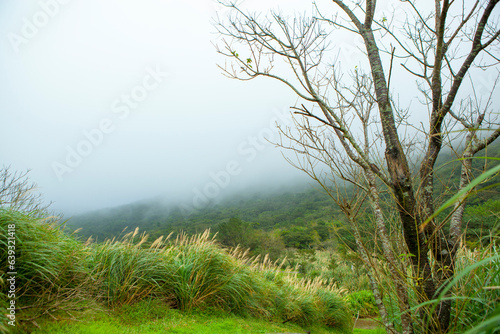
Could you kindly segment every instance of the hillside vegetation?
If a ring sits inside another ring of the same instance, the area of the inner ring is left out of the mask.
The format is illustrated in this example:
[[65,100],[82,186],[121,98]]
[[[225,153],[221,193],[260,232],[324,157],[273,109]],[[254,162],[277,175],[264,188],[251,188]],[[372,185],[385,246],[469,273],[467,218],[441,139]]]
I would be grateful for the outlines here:
[[[289,323],[304,327],[321,326],[347,332],[351,327],[352,314],[335,285],[328,284],[320,279],[313,280],[302,278],[281,263],[270,262],[269,258],[251,258],[238,247],[229,251],[220,247],[209,231],[191,236],[180,234],[173,240],[161,237],[150,243],[146,234],[139,234],[138,229],[125,235],[119,240],[109,240],[103,243],[83,243],[64,233],[55,223],[18,212],[0,209],[0,227],[3,236],[15,225],[16,257],[16,311],[8,318],[2,313],[1,326],[5,331],[14,314],[18,329],[32,330],[44,319],[76,319],[73,313],[92,308],[115,310],[144,301],[159,303],[166,309],[173,309],[182,312],[214,312],[277,323]],[[12,298],[7,296],[7,272],[4,266],[1,273],[0,301],[5,308]],[[1,239],[2,249],[0,261],[6,263],[8,254],[6,239]]]
[[[70,221],[70,228],[53,217],[0,208],[0,229],[2,233],[15,239],[15,314],[1,314],[0,331],[12,330],[8,322],[15,321],[17,332],[56,333],[96,333],[103,332],[142,333],[165,331],[173,333],[206,332],[232,333],[235,327],[239,333],[251,333],[280,331],[301,332],[314,328],[315,333],[348,332],[352,330],[353,318],[378,316],[366,269],[354,251],[352,236],[348,233],[343,216],[326,195],[314,189],[302,188],[278,194],[241,195],[184,216],[179,208],[165,206],[160,203],[145,202],[84,215]],[[450,287],[455,304],[452,312],[454,329],[461,330],[479,324],[498,310],[500,275],[499,253],[496,241],[500,196],[493,180],[483,184],[482,189],[472,196],[466,212],[469,234],[466,245],[461,246],[457,271],[462,272]],[[443,162],[439,178],[443,201],[453,195],[457,169],[456,162]],[[2,267],[0,274],[0,305],[6,309],[13,300],[8,293],[10,269]],[[387,282],[387,263],[377,255],[377,239],[366,238],[365,245],[372,247],[381,282]],[[393,316],[397,315],[397,297],[388,284],[383,301]],[[9,254],[8,239],[3,238],[0,260],[6,264]],[[372,222],[368,209],[359,214],[366,228]],[[476,170],[487,168],[482,160],[476,159]],[[71,232],[78,227],[83,227],[83,231]]]
[[[308,249],[318,248],[327,241],[335,243],[339,240],[354,248],[354,240],[342,227],[346,222],[344,215],[326,193],[311,186],[290,186],[280,192],[239,194],[215,204],[196,211],[184,212],[181,206],[167,205],[160,200],[144,201],[109,209],[100,210],[72,217],[66,224],[71,231],[81,228],[79,234],[83,240],[91,236],[99,241],[119,236],[127,227],[131,229],[138,227],[155,238],[165,234],[185,232],[191,234],[200,233],[209,228],[214,232],[219,232],[219,240],[229,246],[234,246],[239,243],[244,247],[250,247],[255,254],[264,254],[269,253],[275,258],[282,256],[285,248]],[[482,190],[468,197],[468,203],[463,221],[467,222],[467,240],[474,244],[495,228],[499,218],[491,213],[500,212],[500,190],[496,187],[490,187],[496,182],[492,180],[481,185]],[[436,192],[441,194],[441,203],[456,193],[460,175],[460,161],[454,160],[454,154],[450,151],[441,155],[436,172]],[[499,161],[480,159],[474,159],[474,168],[477,173],[496,165]],[[489,157],[500,158],[500,143],[494,143],[483,154]],[[360,215],[361,224],[371,225],[371,216],[367,203],[366,212]],[[447,216],[448,210],[441,215]],[[348,188],[347,193],[353,190]]]

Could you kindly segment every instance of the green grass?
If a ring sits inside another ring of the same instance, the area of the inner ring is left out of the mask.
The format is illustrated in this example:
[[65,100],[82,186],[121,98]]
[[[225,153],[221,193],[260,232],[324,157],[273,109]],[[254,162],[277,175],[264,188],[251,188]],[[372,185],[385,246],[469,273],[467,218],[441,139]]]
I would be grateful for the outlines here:
[[[89,241],[84,244],[63,233],[60,227],[36,217],[0,209],[0,230],[6,232],[9,225],[16,224],[17,313],[16,320],[20,328],[30,328],[41,319],[49,317],[40,328],[51,333],[64,332],[64,319],[72,319],[70,333],[87,332],[110,332],[137,333],[161,331],[186,332],[201,332],[206,327],[223,334],[230,326],[245,334],[247,323],[266,325],[285,322],[291,326],[323,326],[338,330],[349,331],[352,325],[351,313],[335,287],[320,279],[310,280],[299,277],[266,258],[249,258],[246,253],[238,249],[230,251],[221,248],[209,231],[193,236],[179,235],[176,241],[160,238],[149,244],[146,235],[139,235],[137,229],[118,240],[112,240],[99,244]],[[81,311],[90,308],[109,310],[122,310],[126,316],[120,320],[113,313],[85,322],[76,321]],[[142,304],[145,300],[160,303],[164,312],[160,314],[154,308],[139,316]],[[192,324],[189,316],[181,321],[182,325],[170,327],[169,322],[177,317],[196,314],[197,322]],[[6,292],[6,271],[0,267],[0,287]],[[7,256],[5,240],[1,240],[0,260],[5,263]],[[156,319],[128,325],[130,319],[149,319],[151,314],[156,314]],[[0,305],[9,301],[5,293],[0,293]],[[217,321],[203,315],[215,313]],[[177,316],[168,317],[162,316],[172,312]],[[1,318],[0,326],[4,325],[6,318]],[[50,322],[56,319],[60,320],[56,325]],[[249,329],[254,333],[258,326]]]
[[[271,262],[268,258],[250,258],[240,249],[228,250],[221,247],[209,232],[193,236],[180,235],[176,240],[158,239],[149,244],[146,235],[139,235],[137,230],[119,239],[99,244],[91,242],[83,243],[63,233],[60,227],[42,219],[0,208],[0,230],[4,236],[9,225],[16,224],[17,315],[18,333],[29,332],[39,327],[34,333],[274,333],[287,332],[304,333],[307,329],[315,333],[344,333],[352,331],[352,313],[373,314],[373,295],[367,291],[353,292],[344,299],[341,296],[342,289],[324,277],[307,278],[288,268],[282,268],[284,261],[280,264]],[[493,260],[483,264],[481,268],[461,270],[468,275],[457,276],[452,291],[456,300],[453,316],[454,328],[461,330],[492,319],[498,299],[500,280],[499,248],[492,243],[486,250],[470,252],[464,249],[457,269],[468,268],[487,257]],[[0,306],[4,307],[9,300],[6,295],[6,267],[0,267]],[[0,260],[5,264],[7,257],[6,238],[1,238]],[[0,332],[5,331],[6,315],[0,315]]]
[[355,334],[385,334],[386,332],[383,328],[375,329],[361,329],[355,328],[353,332]]
[[[0,209],[0,264],[0,304],[4,305],[11,300],[4,294],[7,290],[7,272],[11,271],[7,265],[8,246],[16,248],[10,250],[15,252],[15,264],[16,306],[29,310],[33,316],[55,308],[63,303],[67,308],[77,308],[88,300],[92,293],[92,285],[84,264],[84,259],[88,254],[86,248],[74,238],[65,234],[51,218],[46,219],[5,209]],[[15,226],[14,231],[10,236],[15,238],[15,245],[7,240],[8,226]],[[6,319],[1,315],[0,331],[5,330]]]
[[373,293],[368,290],[359,290],[361,291],[356,291],[349,294],[345,298],[349,305],[353,313],[361,317],[365,317],[374,316],[378,315],[378,309],[375,303],[375,299]]
[[171,309],[154,300],[145,300],[132,306],[123,306],[112,311],[96,313],[88,313],[84,316],[80,316],[79,321],[65,321],[53,322],[49,318],[39,322],[42,330],[35,330],[33,334],[106,334],[110,333],[127,334],[151,334],[155,333],[202,334],[235,334],[280,333],[286,332],[303,333],[308,330],[318,334],[336,333],[340,332],[317,325],[303,328],[295,324],[281,324],[253,318],[245,318],[219,311],[195,312],[187,312]]

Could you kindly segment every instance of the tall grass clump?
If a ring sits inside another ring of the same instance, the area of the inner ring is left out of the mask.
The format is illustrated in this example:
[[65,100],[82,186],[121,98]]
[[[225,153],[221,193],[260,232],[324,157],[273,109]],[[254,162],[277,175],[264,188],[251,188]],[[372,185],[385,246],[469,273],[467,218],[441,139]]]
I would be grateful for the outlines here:
[[284,322],[293,322],[305,326],[317,323],[343,331],[347,331],[351,328],[352,320],[351,312],[341,296],[346,290],[337,288],[336,284],[320,277],[312,278],[300,278],[296,268],[282,268],[287,259],[280,262],[271,262],[267,256],[261,262],[256,259],[246,261],[251,264],[253,271],[268,284],[260,284],[270,290],[266,291],[258,290],[258,296],[268,296],[268,300],[262,305],[267,305],[268,309],[272,310],[274,318]]
[[318,288],[316,294],[321,302],[322,316],[322,322],[329,327],[339,328],[342,329],[347,330],[351,328],[351,314],[350,310],[346,305],[345,301],[337,294],[328,289],[322,288]]
[[347,330],[351,328],[352,315],[347,303],[341,298],[342,289],[338,289],[335,284],[329,284],[327,281],[320,278],[310,279],[299,279],[296,274],[289,274],[285,276],[285,283],[282,288],[285,293],[286,307],[282,312],[285,319],[292,319],[293,321],[302,325],[309,325],[313,323],[321,323],[329,327],[336,328],[340,330]]
[[217,245],[214,237],[210,237],[210,233],[208,229],[202,234],[189,237],[184,234],[179,235],[175,241],[165,251],[166,260],[172,270],[166,281],[166,289],[171,291],[178,308],[182,310],[190,310],[196,307],[209,307],[236,312],[242,308],[252,292],[248,268],[231,256]]
[[[474,327],[487,320],[492,315],[499,312],[500,298],[500,251],[498,246],[493,243],[484,249],[473,251],[464,247],[460,249],[457,255],[457,262],[456,266],[458,275],[464,275],[458,279],[452,289],[454,302],[454,306],[452,310],[452,324],[454,332],[461,332]],[[485,262],[480,266],[472,266],[482,261]],[[499,324],[496,330],[500,329]]]
[[87,265],[91,276],[99,289],[98,299],[105,302],[109,306],[130,305],[152,295],[161,298],[168,299],[168,295],[164,293],[165,279],[171,275],[172,269],[166,261],[160,249],[160,252],[154,243],[150,248],[143,246],[147,240],[147,235],[141,234],[138,241],[134,240],[138,234],[138,228],[136,230],[125,235],[120,241],[108,240],[102,244],[91,244],[92,249],[87,260]]
[[[0,229],[2,238],[0,240],[0,286],[1,292],[6,292],[6,273],[10,271],[7,265],[8,247],[8,242],[7,238],[8,226],[15,226],[15,243],[16,299],[16,308],[33,311],[32,317],[36,317],[37,312],[45,313],[70,308],[80,302],[88,299],[91,293],[87,288],[88,277],[84,263],[85,254],[83,245],[74,238],[65,234],[53,219],[43,219],[39,217],[2,208],[0,212]],[[2,293],[2,304],[6,301],[6,295]]]
[[108,240],[102,244],[91,244],[92,251],[87,262],[91,275],[100,289],[102,299],[110,306],[130,305],[150,296],[162,299],[173,307],[186,312],[196,308],[212,308],[235,312],[240,309],[251,292],[247,268],[218,246],[208,230],[204,233],[190,237],[182,234],[172,241],[161,237],[147,247],[147,235],[143,234],[139,236],[138,229],[127,234],[120,240]]
[[[5,292],[6,290],[6,282],[3,276],[4,276],[3,272],[2,271],[2,276],[0,279],[0,288],[1,286],[0,295],[0,307],[1,309],[6,311],[9,306],[7,295]],[[0,333],[6,333],[8,330],[7,322],[11,320],[7,318],[7,312],[4,312],[0,313]]]
[[427,302],[417,305],[412,309],[417,310],[427,305],[431,305],[431,310],[435,311],[442,300],[452,300],[452,311],[450,325],[447,332],[454,333],[478,334],[483,333],[498,333],[500,328],[500,253],[497,245],[493,243],[486,248],[472,251],[465,247],[461,247],[457,253],[456,271],[453,279],[442,286],[440,295],[436,298]]
[[[117,240],[108,240],[100,244],[89,241],[84,244],[71,235],[66,235],[58,224],[26,214],[0,209],[0,228],[3,236],[7,235],[8,225],[15,225],[16,234],[17,308],[21,310],[32,310],[27,317],[15,319],[33,321],[46,313],[54,319],[60,319],[59,311],[65,312],[72,318],[71,310],[80,310],[95,306],[100,307],[127,307],[140,301],[152,299],[167,306],[185,311],[199,310],[203,311],[214,310],[280,322],[291,322],[306,326],[321,324],[343,330],[350,326],[351,316],[336,287],[319,278],[313,279],[298,278],[296,271],[281,268],[285,262],[273,263],[267,258],[250,258],[240,249],[229,251],[219,246],[209,230],[194,236],[180,235],[174,240],[159,238],[152,243],[148,243],[146,234],[139,235],[138,229]],[[7,266],[2,266],[0,273],[0,306],[9,301],[5,295]],[[5,265],[7,258],[7,238],[0,239],[0,260]],[[1,331],[6,319],[2,318]]]

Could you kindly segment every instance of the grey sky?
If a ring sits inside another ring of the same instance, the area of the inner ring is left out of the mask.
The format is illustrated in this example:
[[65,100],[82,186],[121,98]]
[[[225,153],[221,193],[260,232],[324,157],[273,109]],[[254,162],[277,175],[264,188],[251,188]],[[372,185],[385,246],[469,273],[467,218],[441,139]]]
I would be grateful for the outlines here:
[[[0,2],[0,131],[0,164],[11,165],[14,170],[32,169],[31,176],[47,199],[55,202],[53,209],[70,213],[117,205],[159,195],[182,198],[191,203],[198,193],[211,198],[260,182],[286,183],[304,176],[284,161],[280,150],[265,142],[265,137],[275,137],[274,122],[286,119],[287,109],[298,101],[283,85],[267,80],[240,82],[225,78],[215,64],[225,62],[211,44],[218,38],[210,21],[217,11],[224,16],[224,9],[211,0],[176,1],[172,0],[8,0]],[[400,66],[394,66],[392,81],[403,106],[411,106],[415,126],[426,119],[427,108],[416,101],[414,81]],[[356,36],[339,34],[332,40],[336,49],[331,52],[346,69],[353,69],[363,58]],[[303,0],[240,0],[243,9],[259,12],[279,7],[283,12],[310,12],[311,3]],[[380,17],[404,18],[400,1],[387,1],[380,4],[378,11]],[[484,96],[495,78],[481,75],[476,82],[476,89]],[[317,3],[331,9],[329,0]],[[471,94],[466,88],[463,95]]]
[[[253,183],[264,178],[285,182],[289,177],[301,175],[284,161],[279,150],[269,145],[252,153],[252,145],[248,140],[256,136],[269,125],[276,113],[284,113],[295,101],[294,95],[279,85],[268,81],[239,82],[223,77],[215,64],[224,60],[216,52],[211,42],[217,39],[210,21],[219,8],[213,1],[160,1],[156,0],[126,1],[75,0],[69,1],[44,0],[40,1],[1,1],[0,6],[1,56],[0,103],[0,164],[12,165],[15,170],[32,169],[31,177],[39,186],[46,199],[55,201],[54,209],[72,213],[90,209],[116,205],[160,194],[189,197],[197,186],[200,190],[220,171],[226,169],[228,162],[235,161],[240,164],[237,175],[232,175],[229,183],[221,179],[221,189]],[[265,9],[281,1],[251,1],[255,9]]]

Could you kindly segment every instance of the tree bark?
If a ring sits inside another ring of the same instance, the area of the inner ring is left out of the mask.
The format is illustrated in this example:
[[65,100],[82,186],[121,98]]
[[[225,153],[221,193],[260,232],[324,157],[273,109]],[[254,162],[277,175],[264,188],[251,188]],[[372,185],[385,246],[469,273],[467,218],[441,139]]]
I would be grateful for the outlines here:
[[368,183],[369,191],[370,204],[375,217],[378,235],[379,235],[382,245],[383,254],[389,265],[389,269],[394,283],[397,296],[399,309],[401,313],[402,328],[404,334],[413,334],[413,329],[412,321],[408,299],[408,292],[404,274],[405,269],[397,266],[398,261],[397,261],[391,248],[391,243],[385,221],[380,204],[380,198],[378,189],[376,185],[376,179],[374,173],[370,170],[365,170],[364,173]]
[[386,162],[391,180],[390,186],[394,195],[396,204],[401,221],[404,238],[413,264],[416,283],[421,301],[425,301],[433,298],[436,290],[432,277],[428,256],[428,246],[425,239],[424,233],[418,231],[422,221],[417,209],[410,169],[398,136],[394,118],[394,113],[390,103],[388,89],[378,48],[372,30],[368,29],[362,32],[369,60],[373,78],[386,149],[385,154]]
[[411,174],[408,163],[400,142],[395,123],[394,114],[390,101],[388,87],[378,47],[371,26],[373,15],[375,8],[375,3],[370,3],[367,7],[365,22],[361,23],[354,13],[341,0],[333,0],[349,17],[354,24],[363,39],[369,62],[378,106],[384,140],[386,146],[385,153],[386,162],[391,180],[390,186],[394,195],[397,208],[401,221],[405,241],[409,252],[416,276],[417,284],[422,295],[430,299],[434,296],[435,288],[432,281],[431,272],[427,255],[428,248],[423,234],[419,233],[419,227],[421,219],[416,210],[417,207],[412,182]]
[[[394,327],[394,324],[389,320],[389,316],[384,304],[381,292],[377,281],[373,275],[376,274],[376,267],[372,264],[364,246],[361,237],[357,224],[352,216],[348,212],[346,215],[351,223],[358,251],[363,262],[367,265],[368,271],[367,271],[371,288],[374,295],[375,302],[379,311],[382,321],[386,330],[388,334],[397,333]],[[371,270],[375,271],[372,274]]]

